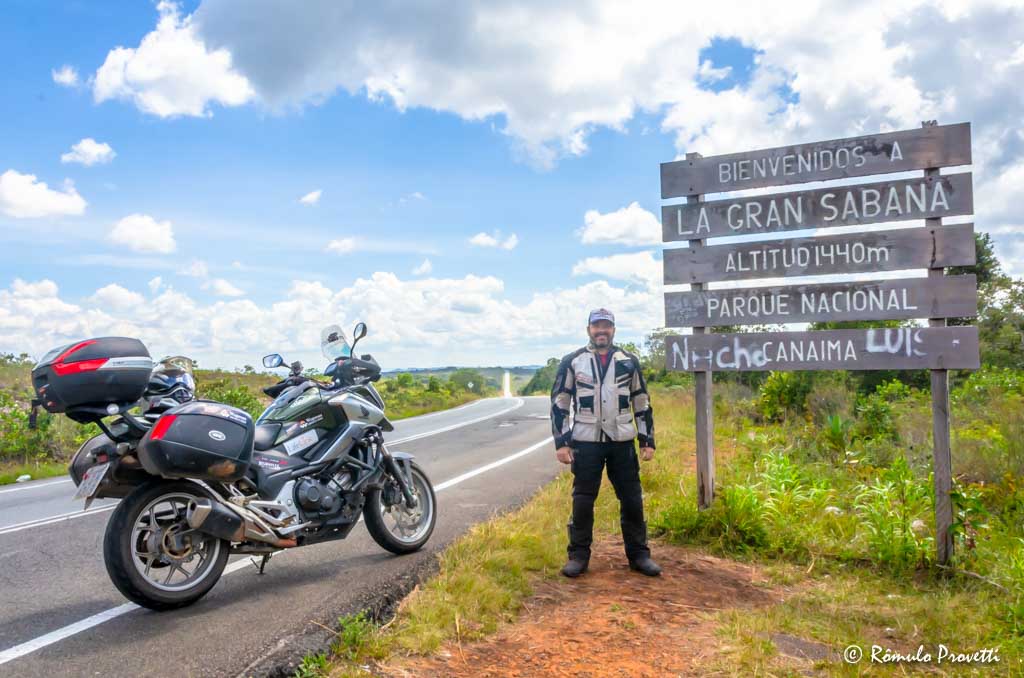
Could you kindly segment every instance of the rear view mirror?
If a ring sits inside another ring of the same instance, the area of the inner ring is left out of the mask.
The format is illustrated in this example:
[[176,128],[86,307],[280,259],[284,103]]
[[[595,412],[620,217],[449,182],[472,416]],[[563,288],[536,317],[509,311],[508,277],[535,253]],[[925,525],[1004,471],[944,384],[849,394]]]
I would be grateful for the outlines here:
[[269,354],[271,355],[264,356],[262,360],[264,367],[269,368],[274,368],[279,367],[284,364],[283,357],[279,354]]
[[367,328],[365,323],[360,322],[355,325],[353,332],[353,340],[351,348],[353,351],[359,340],[365,336],[367,332]]

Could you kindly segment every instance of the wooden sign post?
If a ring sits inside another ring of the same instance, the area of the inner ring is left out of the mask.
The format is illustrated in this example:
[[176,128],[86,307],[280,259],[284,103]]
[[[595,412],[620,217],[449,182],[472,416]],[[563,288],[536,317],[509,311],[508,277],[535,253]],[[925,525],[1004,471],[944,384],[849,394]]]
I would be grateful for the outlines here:
[[[712,373],[709,365],[708,369],[696,372],[695,377],[695,399],[696,405],[695,426],[698,494],[698,508],[709,508],[714,498],[715,476],[713,425],[713,414]],[[701,237],[689,240],[690,250],[699,251],[704,248],[705,241]],[[703,202],[703,196],[699,194],[687,195],[687,204],[698,204]],[[691,289],[699,293],[704,287],[703,283],[694,281],[691,285]],[[696,326],[692,329],[695,335],[705,334],[704,326]],[[695,160],[701,157],[699,153],[689,153],[686,160]]]
[[[980,366],[978,333],[976,327],[946,327],[946,318],[976,316],[978,299],[975,276],[944,276],[945,267],[975,264],[973,224],[944,225],[943,218],[974,213],[971,173],[942,175],[939,168],[971,164],[970,123],[940,126],[933,122],[916,129],[705,158],[696,152],[661,166],[662,199],[685,197],[686,202],[662,207],[663,241],[688,244],[664,253],[664,284],[690,284],[690,290],[665,292],[666,327],[693,327],[693,334],[666,337],[666,368],[695,373],[698,505],[706,509],[714,500],[714,475],[712,371],[930,369],[932,390],[937,560],[945,565],[953,554],[948,369],[975,369]],[[889,319],[928,319],[928,327],[718,334],[708,333],[715,326]],[[923,177],[704,201],[704,194],[909,171],[923,169]],[[913,270],[927,269],[927,278],[801,283],[802,276]],[[828,236],[826,228],[922,220],[926,225]],[[712,281],[789,279],[793,282],[734,289],[707,289]],[[707,245],[707,238],[762,236],[726,245]],[[785,238],[809,229],[818,229],[811,235]]]

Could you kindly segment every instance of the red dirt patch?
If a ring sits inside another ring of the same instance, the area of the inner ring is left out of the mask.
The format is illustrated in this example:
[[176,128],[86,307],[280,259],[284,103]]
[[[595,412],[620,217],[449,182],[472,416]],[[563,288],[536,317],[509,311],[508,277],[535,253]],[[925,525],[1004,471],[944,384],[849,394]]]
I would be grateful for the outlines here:
[[622,676],[707,675],[702,669],[705,660],[716,653],[715,623],[704,613],[766,605],[780,601],[780,593],[771,589],[753,567],[669,545],[654,545],[653,556],[664,569],[662,577],[648,578],[629,570],[619,542],[604,540],[596,544],[588,573],[577,580],[543,581],[527,601],[519,620],[485,641],[461,644],[449,643],[433,656],[399,659],[376,669],[388,676],[498,676],[505,677],[542,676]]

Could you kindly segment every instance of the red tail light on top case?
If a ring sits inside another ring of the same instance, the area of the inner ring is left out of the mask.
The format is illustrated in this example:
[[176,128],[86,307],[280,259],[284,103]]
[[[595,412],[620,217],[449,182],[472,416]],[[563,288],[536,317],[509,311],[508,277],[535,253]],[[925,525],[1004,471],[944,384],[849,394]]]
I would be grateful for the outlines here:
[[70,347],[59,355],[53,362],[53,370],[57,375],[62,376],[84,372],[93,371],[99,369],[103,364],[107,362],[107,358],[92,359],[73,362],[66,362],[68,358],[81,349],[96,343],[96,340],[87,340],[78,343]]

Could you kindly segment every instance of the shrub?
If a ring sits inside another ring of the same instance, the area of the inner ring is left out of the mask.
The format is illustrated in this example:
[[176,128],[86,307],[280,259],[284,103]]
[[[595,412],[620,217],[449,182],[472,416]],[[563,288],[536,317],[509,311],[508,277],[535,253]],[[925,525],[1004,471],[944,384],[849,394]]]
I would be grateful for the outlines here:
[[847,419],[853,414],[855,394],[848,378],[848,373],[842,372],[831,372],[823,375],[815,380],[806,398],[806,405],[808,414],[813,422],[819,425],[826,423],[829,418],[836,415]]
[[254,419],[259,417],[265,408],[263,399],[245,386],[232,384],[226,379],[218,379],[210,381],[202,382],[197,384],[197,397],[222,403],[236,407],[249,413]]
[[692,498],[682,497],[672,504],[655,519],[654,526],[657,531],[666,533],[672,538],[679,541],[693,540],[715,544],[724,551],[737,551],[742,552],[761,547],[768,543],[768,531],[765,521],[765,511],[755,487],[739,484],[730,484],[725,486],[710,508],[703,511],[698,511]]
[[911,392],[909,387],[896,379],[879,385],[875,392],[859,398],[857,406],[858,423],[854,430],[854,436],[860,438],[881,438],[897,441],[898,437],[893,415],[893,404],[908,397]]
[[803,414],[806,410],[806,402],[813,383],[813,372],[771,372],[760,388],[760,394],[758,402],[760,414],[766,419],[772,421],[783,421],[788,415],[797,414]]

